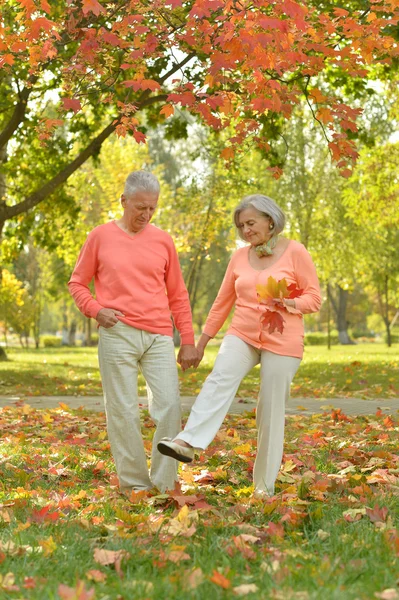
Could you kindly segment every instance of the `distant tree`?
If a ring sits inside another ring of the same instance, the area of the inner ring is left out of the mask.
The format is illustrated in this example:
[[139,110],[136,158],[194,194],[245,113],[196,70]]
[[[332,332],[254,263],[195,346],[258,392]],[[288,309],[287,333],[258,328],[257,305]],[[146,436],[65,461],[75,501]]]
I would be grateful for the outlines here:
[[354,175],[348,183],[344,195],[346,210],[362,232],[356,239],[358,262],[361,268],[364,284],[376,294],[379,311],[385,323],[387,343],[391,346],[391,322],[399,306],[399,181],[398,177],[399,161],[399,143],[388,143],[362,152]]

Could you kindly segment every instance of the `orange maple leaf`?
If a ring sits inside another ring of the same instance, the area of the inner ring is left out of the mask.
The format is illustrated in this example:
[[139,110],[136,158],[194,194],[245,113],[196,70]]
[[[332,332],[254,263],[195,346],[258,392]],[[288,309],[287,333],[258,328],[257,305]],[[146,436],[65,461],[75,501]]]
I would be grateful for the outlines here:
[[224,576],[217,571],[215,569],[210,580],[211,581],[220,587],[224,589],[229,589],[231,586],[231,582]]
[[160,110],[160,114],[163,114],[167,118],[172,115],[174,114],[174,108],[172,105],[168,104],[167,104]]

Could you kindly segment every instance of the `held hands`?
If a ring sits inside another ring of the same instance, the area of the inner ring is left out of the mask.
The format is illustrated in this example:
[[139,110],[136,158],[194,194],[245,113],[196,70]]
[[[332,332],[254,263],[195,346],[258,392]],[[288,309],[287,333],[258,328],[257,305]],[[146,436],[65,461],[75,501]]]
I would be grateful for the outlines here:
[[177,361],[180,365],[183,371],[191,367],[197,368],[199,365],[204,355],[204,349],[198,345],[195,349],[195,345],[182,345],[178,354]]
[[97,313],[96,319],[99,325],[107,329],[113,327],[118,321],[118,316],[124,316],[124,314],[118,310],[107,308],[103,308]]
[[183,344],[180,348],[177,359],[177,361],[180,365],[183,371],[187,369],[192,366],[197,366],[197,357],[197,350],[193,344]]

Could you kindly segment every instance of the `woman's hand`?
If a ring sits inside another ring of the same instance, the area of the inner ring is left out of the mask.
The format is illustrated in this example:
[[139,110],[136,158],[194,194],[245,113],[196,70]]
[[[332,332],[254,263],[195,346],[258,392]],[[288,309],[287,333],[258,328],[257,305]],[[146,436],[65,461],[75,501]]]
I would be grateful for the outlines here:
[[202,360],[204,355],[204,352],[205,348],[200,346],[199,347],[199,343],[196,348],[197,353],[197,357],[196,362],[192,365],[196,368],[198,367]]
[[291,307],[295,309],[296,307],[295,301],[294,299],[284,298],[274,298],[273,300],[275,305],[281,307],[287,306]]

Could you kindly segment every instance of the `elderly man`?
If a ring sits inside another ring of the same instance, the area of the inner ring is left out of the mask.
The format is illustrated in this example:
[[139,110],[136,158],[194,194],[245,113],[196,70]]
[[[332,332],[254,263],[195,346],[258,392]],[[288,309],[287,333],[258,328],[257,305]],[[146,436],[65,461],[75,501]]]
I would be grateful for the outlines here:
[[[82,313],[97,320],[99,328],[99,361],[104,393],[108,434],[121,488],[124,492],[147,490],[155,486],[162,491],[173,488],[177,477],[177,464],[174,459],[162,456],[157,449],[157,442],[164,437],[175,437],[180,430],[181,413],[171,314],[181,337],[181,347],[177,359],[184,370],[196,362],[197,355],[194,344],[191,310],[175,247],[170,235],[149,223],[157,206],[160,189],[159,182],[153,174],[145,171],[135,171],[128,175],[121,199],[123,218],[96,227],[89,235],[82,249],[68,285],[77,306]],[[150,414],[157,426],[153,442],[151,468],[149,474],[141,432],[137,388],[137,379],[139,367],[146,379]],[[96,295],[94,300],[88,286],[93,277]]]

